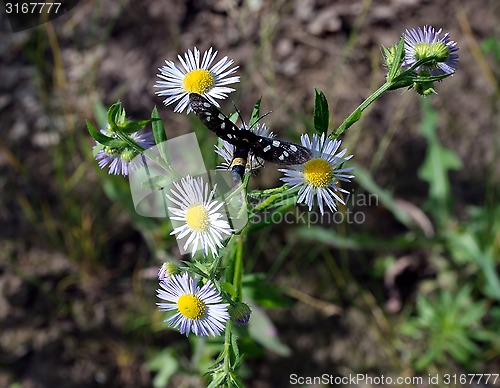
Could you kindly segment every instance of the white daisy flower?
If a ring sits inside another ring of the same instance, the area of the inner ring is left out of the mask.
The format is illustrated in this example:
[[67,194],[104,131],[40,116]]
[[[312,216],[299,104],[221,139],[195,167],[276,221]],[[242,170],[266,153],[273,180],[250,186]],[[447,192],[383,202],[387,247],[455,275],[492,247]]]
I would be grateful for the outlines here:
[[171,195],[166,195],[167,199],[178,207],[168,207],[168,210],[171,214],[170,220],[181,222],[181,225],[175,228],[172,232],[176,237],[178,241],[185,240],[183,248],[186,252],[191,245],[191,253],[193,257],[197,250],[201,248],[205,257],[209,247],[213,256],[217,256],[217,248],[223,248],[222,241],[227,237],[231,235],[232,231],[224,213],[218,212],[225,203],[214,200],[215,192],[215,187],[211,192],[207,183],[204,184],[202,177],[194,178],[189,176],[181,179],[180,183],[174,182],[173,187],[170,191]]
[[325,203],[331,211],[336,211],[336,201],[345,204],[337,192],[349,193],[338,185],[340,180],[348,182],[355,176],[349,174],[353,171],[353,167],[345,168],[338,168],[345,162],[350,159],[352,155],[345,157],[347,150],[345,149],[337,153],[341,144],[341,140],[332,140],[323,133],[320,138],[317,134],[313,134],[312,143],[307,134],[301,135],[301,142],[303,146],[311,150],[313,158],[307,162],[303,164],[291,166],[285,169],[280,169],[280,171],[285,173],[285,177],[279,178],[293,189],[297,187],[300,187],[297,203],[304,203],[308,205],[309,211],[313,208],[314,196],[316,196],[320,211],[323,216]]
[[200,51],[195,47],[193,51],[189,50],[184,54],[184,59],[178,54],[178,59],[182,66],[178,66],[174,62],[165,60],[166,65],[158,69],[161,73],[157,76],[162,79],[157,82],[153,87],[164,89],[156,92],[158,96],[168,96],[163,102],[167,105],[178,102],[174,109],[175,112],[183,112],[187,107],[187,114],[192,110],[189,104],[189,93],[196,93],[202,95],[206,98],[213,104],[219,106],[215,99],[223,99],[227,97],[229,93],[235,90],[235,89],[224,86],[239,82],[240,76],[229,76],[236,72],[238,66],[229,69],[234,62],[226,56],[217,62],[215,65],[211,66],[218,52],[212,52],[212,48],[204,52],[203,57],[200,64]]
[[186,334],[187,337],[191,331],[198,336],[219,336],[224,331],[226,322],[229,321],[228,304],[222,302],[222,297],[210,281],[206,283],[200,288],[197,277],[191,277],[186,271],[182,274],[176,275],[170,278],[168,282],[160,281],[160,289],[157,290],[157,296],[165,302],[157,303],[161,311],[175,311],[174,315],[165,320],[170,326],[179,330],[181,334]]
[[[226,141],[221,139],[220,142],[221,146],[215,146],[215,152],[219,155],[224,159],[220,166],[217,166],[217,169],[226,170],[230,168],[232,163],[235,149],[235,146]],[[264,162],[261,158],[259,158],[250,151],[245,169],[245,173],[255,170],[263,166]],[[276,135],[267,128],[265,124],[255,123],[249,130],[257,135],[270,138],[274,138]],[[246,125],[242,125],[242,129],[246,129]]]

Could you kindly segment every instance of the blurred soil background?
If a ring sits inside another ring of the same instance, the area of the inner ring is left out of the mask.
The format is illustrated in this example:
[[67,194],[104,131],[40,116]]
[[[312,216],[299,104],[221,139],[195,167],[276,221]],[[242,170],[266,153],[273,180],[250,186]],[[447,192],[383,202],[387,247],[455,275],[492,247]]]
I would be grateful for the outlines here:
[[[439,94],[429,98],[437,117],[437,134],[442,145],[456,152],[463,167],[450,172],[453,219],[467,223],[469,205],[484,208],[498,202],[499,161],[499,74],[500,3],[496,0],[466,1],[438,0],[333,1],[323,0],[98,1],[82,0],[72,11],[48,24],[15,34],[10,31],[5,13],[1,13],[0,63],[0,190],[0,387],[151,387],[162,368],[151,361],[165,349],[175,349],[177,370],[168,386],[199,387],[206,383],[199,378],[200,359],[195,342],[162,326],[163,315],[156,311],[156,270],[167,257],[180,258],[170,227],[156,228],[127,210],[127,178],[109,178],[92,157],[93,142],[85,126],[84,118],[99,126],[95,113],[120,99],[130,118],[146,119],[157,104],[169,137],[190,132],[195,118],[172,112],[153,91],[158,67],[195,46],[202,51],[212,47],[235,61],[242,82],[222,105],[225,112],[233,111],[232,100],[248,118],[256,99],[263,97],[262,112],[273,111],[264,121],[282,138],[297,141],[301,133],[312,132],[313,87],[323,90],[329,100],[332,129],[385,80],[379,46],[396,44],[405,29],[429,24],[449,32],[460,47],[460,68],[454,76],[436,85]],[[396,329],[414,313],[417,294],[438,289],[440,266],[448,256],[430,243],[400,248],[376,246],[366,249],[335,245],[334,237],[346,230],[341,225],[325,227],[332,237],[330,246],[300,236],[293,225],[277,225],[254,234],[248,248],[247,270],[268,273],[270,282],[284,287],[292,306],[268,311],[282,342],[291,350],[287,357],[257,347],[242,368],[248,387],[288,386],[291,372],[302,376],[345,375],[352,373],[415,375],[411,343]],[[422,96],[401,90],[385,94],[342,139],[355,161],[414,218],[429,237],[439,233],[428,209],[421,211],[428,197],[428,185],[418,174],[428,148],[420,129]],[[362,208],[366,222],[349,228],[380,241],[408,232],[380,203]],[[469,365],[476,365],[476,372],[500,372],[499,350],[480,341]],[[253,187],[267,188],[276,185],[279,174],[276,167],[269,164],[252,183]],[[432,363],[421,373],[469,371],[460,361],[450,356],[445,364]],[[200,129],[196,133],[208,154],[216,138]],[[499,303],[492,298],[487,305],[491,309]],[[469,278],[482,275],[472,269]],[[359,189],[355,179],[349,190]],[[490,230],[496,237],[498,254],[498,230]],[[459,274],[460,264],[450,264]],[[460,282],[460,274],[449,281]]]

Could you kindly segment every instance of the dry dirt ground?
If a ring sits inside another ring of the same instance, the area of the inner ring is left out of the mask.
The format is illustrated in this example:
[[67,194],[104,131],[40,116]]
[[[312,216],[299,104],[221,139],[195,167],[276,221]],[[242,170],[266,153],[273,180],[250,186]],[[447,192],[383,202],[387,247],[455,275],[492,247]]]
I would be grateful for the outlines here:
[[[499,183],[500,171],[493,159],[498,152],[498,63],[478,53],[477,43],[500,34],[500,4],[497,0],[465,1],[441,0],[330,1],[326,0],[212,0],[119,2],[86,0],[49,25],[12,34],[2,13],[1,20],[0,106],[2,135],[0,141],[0,387],[19,381],[22,387],[117,386],[150,386],[153,376],[144,365],[151,345],[167,345],[181,337],[170,331],[144,332],[131,315],[140,316],[145,299],[154,309],[154,268],[158,265],[140,234],[132,229],[129,218],[116,210],[104,194],[88,151],[92,143],[85,133],[84,118],[93,118],[93,103],[101,100],[106,106],[120,99],[131,117],[145,118],[156,104],[168,124],[169,137],[190,131],[186,118],[161,105],[153,90],[157,71],[164,61],[195,46],[203,50],[212,46],[235,60],[240,67],[241,82],[232,97],[247,118],[256,99],[263,95],[263,110],[272,110],[272,130],[284,134],[290,126],[303,133],[313,105],[313,86],[325,91],[336,125],[383,81],[379,47],[395,43],[404,29],[428,24],[448,30],[460,47],[460,69],[454,77],[438,85],[438,94],[432,101],[439,114],[439,134],[443,143],[457,152],[467,168],[451,177],[458,204],[481,204],[486,176]],[[256,387],[285,386],[292,370],[307,375],[347,373],[346,364],[355,370],[360,362],[366,370],[380,370],[385,364],[372,349],[375,341],[355,313],[330,318],[299,306],[288,312],[275,313],[273,318],[294,353],[288,359],[269,354],[250,361],[247,384]],[[418,131],[420,96],[398,91],[383,97],[343,140],[356,153],[356,162],[372,170],[376,182],[408,201],[420,204],[427,188],[417,180],[417,170],[424,156],[425,143]],[[92,245],[73,247],[82,238],[60,228],[67,216],[77,217],[80,228],[106,248],[96,251]],[[382,160],[374,167],[373,157],[388,130],[395,131]],[[304,292],[315,291],[315,281],[306,270],[299,286]],[[258,179],[267,188],[277,177],[271,173]],[[78,217],[72,213],[70,196],[82,205]],[[197,386],[200,380],[184,378],[176,383]],[[107,220],[100,217],[108,207]],[[100,204],[98,211],[87,204]],[[137,300],[138,287],[143,299]]]

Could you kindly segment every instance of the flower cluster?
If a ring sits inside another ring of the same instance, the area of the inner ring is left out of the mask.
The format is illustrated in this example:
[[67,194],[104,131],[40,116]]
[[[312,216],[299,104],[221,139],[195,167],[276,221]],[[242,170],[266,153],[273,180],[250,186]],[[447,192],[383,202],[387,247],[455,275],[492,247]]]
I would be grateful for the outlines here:
[[[223,246],[222,242],[233,232],[223,212],[223,201],[215,199],[215,187],[211,188],[201,177],[188,176],[174,183],[166,197],[169,202],[170,219],[178,224],[172,232],[178,240],[183,240],[183,249],[190,249],[192,256],[200,247],[205,257],[210,252],[215,258]],[[343,165],[351,156],[345,157],[347,150],[339,151],[341,141],[327,138],[324,133],[320,136],[313,135],[312,142],[307,135],[302,135],[301,144],[310,154],[310,160],[297,165],[291,165],[281,170],[286,174],[282,179],[293,191],[298,188],[297,203],[305,203],[311,211],[315,197],[322,214],[327,209],[336,211],[336,202],[344,203],[340,194],[348,192],[340,186],[340,181],[350,181],[352,169]],[[228,309],[211,281],[207,281],[201,289],[197,285],[198,279],[187,274],[177,274],[170,264],[164,264],[159,272],[160,288],[157,296],[168,303],[158,303],[163,311],[176,311],[165,321],[187,335],[191,332],[197,335],[218,335],[223,329],[223,323],[229,319]],[[156,94],[167,97],[164,102],[167,106],[176,102],[175,112],[191,111],[189,95],[195,93],[205,97],[208,104],[218,105],[215,100],[223,98],[233,89],[226,86],[240,80],[234,73],[237,67],[230,68],[234,62],[225,57],[211,67],[217,53],[210,49],[201,55],[199,49],[195,48],[178,57],[180,65],[168,60],[165,66],[159,69],[159,80],[154,87],[161,88]],[[255,139],[271,139],[263,152],[279,146],[283,142],[271,140],[276,137],[264,123],[253,123],[248,130],[247,124],[242,124],[241,131],[249,131],[255,135]],[[237,147],[227,136],[214,151],[224,159],[219,169],[231,169]],[[252,310],[242,302],[230,306],[229,310],[232,318],[236,324],[247,324]],[[263,159],[250,149],[245,169],[246,173],[263,166]],[[291,145],[281,153],[285,156],[298,147]],[[206,115],[209,123],[211,118],[210,113]]]
[[[385,84],[366,100],[335,131],[328,135],[329,115],[325,96],[317,91],[314,116],[314,127],[318,133],[312,135],[302,134],[300,145],[279,140],[266,124],[259,122],[258,102],[255,107],[250,124],[238,127],[218,109],[218,100],[225,99],[234,89],[229,86],[240,81],[234,61],[226,56],[216,62],[217,52],[211,48],[202,53],[196,48],[177,56],[178,62],[166,60],[166,65],[159,69],[156,94],[166,98],[163,102],[167,106],[174,104],[174,112],[194,112],[208,128],[217,134],[221,139],[214,152],[224,159],[218,168],[228,170],[239,166],[238,173],[244,178],[230,195],[234,196],[240,189],[245,195],[238,211],[247,210],[246,195],[250,173],[263,166],[265,160],[281,165],[283,187],[269,190],[295,199],[296,203],[306,205],[310,212],[317,205],[321,214],[337,211],[338,204],[344,204],[343,196],[349,192],[341,185],[353,178],[353,168],[346,165],[352,157],[341,145],[340,135],[359,119],[364,109],[385,91],[408,87],[423,95],[434,93],[433,83],[453,74],[458,66],[458,47],[448,34],[429,26],[406,30],[399,44],[383,50],[388,71]],[[161,190],[162,203],[168,211],[173,227],[171,234],[175,236],[183,250],[190,253],[194,260],[186,262],[187,268],[172,262],[165,263],[158,272],[159,287],[157,291],[159,309],[170,314],[165,322],[187,336],[191,333],[200,336],[218,336],[224,331],[229,319],[238,325],[249,323],[251,308],[241,301],[241,288],[230,295],[217,279],[223,254],[227,253],[232,236],[238,229],[234,227],[234,220],[228,212],[232,205],[218,191],[212,174],[199,175],[189,168],[186,173],[164,179],[153,179],[146,174],[141,184]],[[158,124],[159,116],[152,116],[151,120],[129,121],[118,102],[108,110],[108,124],[105,130],[97,131],[87,122],[88,130],[96,141],[94,153],[100,167],[109,167],[109,174],[127,175],[135,169],[134,159],[140,154],[139,163],[146,164],[143,159],[154,154],[144,152],[167,141],[162,124]],[[160,167],[172,172],[169,158],[165,157]],[[139,132],[150,122],[154,132]],[[160,150],[153,159],[164,158]],[[203,259],[196,260],[197,251],[202,253]]]
[[[307,135],[302,136],[302,146],[309,150],[313,158],[304,163],[297,165],[292,165],[280,170],[285,173],[284,182],[292,186],[291,190],[299,188],[299,195],[297,203],[305,203],[311,211],[316,197],[321,214],[325,211],[324,203],[332,211],[336,211],[336,202],[344,203],[339,193],[348,193],[338,185],[342,181],[348,182],[353,176],[348,174],[353,168],[343,168],[344,163],[351,157],[345,158],[346,150],[337,153],[341,143],[339,140],[325,139],[324,132],[320,138],[314,134],[312,143]],[[174,111],[183,111],[187,106],[187,113],[190,109],[188,97],[190,93],[203,94],[210,102],[215,103],[214,98],[221,98],[222,92],[226,93],[234,89],[222,88],[222,85],[238,82],[239,78],[234,76],[227,79],[223,78],[234,73],[237,67],[222,73],[234,62],[225,57],[212,68],[209,68],[215,57],[211,48],[203,54],[203,60],[199,63],[200,53],[196,47],[193,51],[189,50],[184,55],[185,60],[178,56],[183,70],[173,62],[167,61],[167,65],[159,69],[161,74],[157,75],[163,80],[157,82],[156,87],[165,89],[155,93],[170,96],[163,102],[167,105],[180,100]],[[221,146],[216,146],[216,153],[223,157],[224,161],[219,168],[228,169],[233,161],[236,146],[226,140],[221,140]],[[276,135],[264,124],[255,123],[249,130],[256,135],[272,139]],[[263,160],[250,151],[245,170],[247,173],[254,169],[263,166]],[[247,126],[243,124],[240,130],[246,130]],[[190,228],[185,226],[184,233]]]

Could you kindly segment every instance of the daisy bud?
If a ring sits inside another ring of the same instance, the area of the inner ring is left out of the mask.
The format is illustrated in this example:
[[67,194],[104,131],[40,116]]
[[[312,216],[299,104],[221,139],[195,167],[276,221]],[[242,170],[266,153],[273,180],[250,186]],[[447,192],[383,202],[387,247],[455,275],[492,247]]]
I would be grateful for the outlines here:
[[251,312],[251,311],[250,307],[246,304],[242,302],[240,302],[235,305],[230,305],[228,309],[230,317],[233,322],[238,325],[244,325],[248,324],[250,318]]

